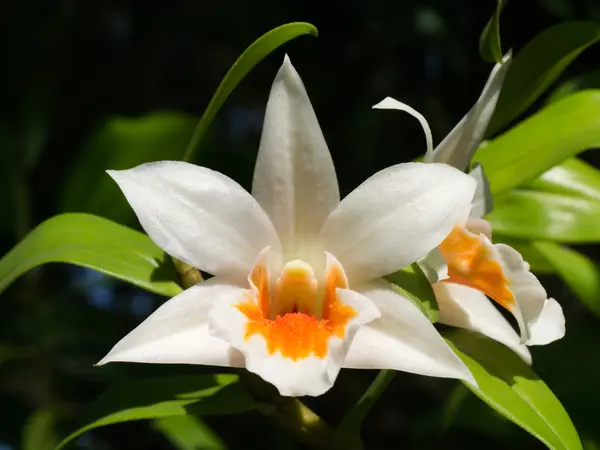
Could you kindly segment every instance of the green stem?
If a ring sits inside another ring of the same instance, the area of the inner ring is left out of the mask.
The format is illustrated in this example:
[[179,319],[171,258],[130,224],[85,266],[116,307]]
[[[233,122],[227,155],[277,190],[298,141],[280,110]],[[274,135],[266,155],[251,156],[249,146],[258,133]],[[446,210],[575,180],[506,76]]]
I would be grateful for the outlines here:
[[395,376],[395,372],[390,370],[381,370],[378,374],[375,379],[356,404],[344,417],[336,429],[335,436],[335,448],[344,449],[360,449],[363,447],[360,435],[360,429],[362,422],[373,406],[386,389]]
[[331,449],[333,431],[327,423],[297,398],[281,396],[273,386],[250,372],[243,372],[242,379],[254,398],[258,405],[258,410],[271,420],[274,424],[290,433],[299,441],[313,449]]
[[182,286],[186,289],[190,288],[190,287],[203,281],[203,278],[199,270],[194,267],[179,260],[173,257],[172,259],[175,267],[177,271],[180,275],[180,279]]

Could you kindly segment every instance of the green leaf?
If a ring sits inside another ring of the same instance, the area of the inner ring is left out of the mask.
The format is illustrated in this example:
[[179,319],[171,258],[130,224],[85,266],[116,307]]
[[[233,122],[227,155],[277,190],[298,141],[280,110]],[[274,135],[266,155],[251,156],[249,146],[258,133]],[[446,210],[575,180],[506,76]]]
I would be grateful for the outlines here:
[[503,55],[501,47],[501,43],[499,25],[499,19],[506,2],[502,0],[497,0],[496,10],[486,25],[480,37],[479,44],[479,50],[482,57],[485,61],[499,63],[502,61]]
[[[61,209],[65,212],[77,211],[99,215],[117,222],[132,225],[137,223],[134,213],[116,183],[105,173],[107,169],[129,169],[143,163],[159,160],[174,160],[179,159],[186,146],[198,118],[175,112],[154,112],[138,118],[114,117],[108,119],[90,138],[78,154],[64,188]],[[93,189],[86,188],[93,185]]]
[[561,164],[550,169],[528,184],[527,187],[537,190],[556,193],[576,197],[583,197],[595,200],[600,200],[600,171],[593,166],[578,158],[570,158]]
[[312,24],[301,22],[296,22],[283,25],[271,30],[252,43],[233,64],[218,87],[203,115],[195,129],[184,156],[184,161],[190,161],[194,153],[197,149],[210,124],[225,101],[234,89],[250,71],[256,65],[269,54],[285,43],[297,37],[309,34],[315,36],[319,35],[317,30]]
[[411,301],[434,323],[439,320],[439,310],[436,298],[430,283],[418,264],[414,263],[406,268],[385,277],[400,294]]
[[588,72],[576,77],[572,78],[561,84],[550,94],[546,102],[548,104],[550,104],[560,100],[578,91],[589,89],[600,89],[600,69],[596,69]]
[[216,433],[198,417],[189,415],[187,416],[180,416],[162,417],[153,421],[153,426],[167,438],[177,450],[225,450],[226,447]]
[[570,196],[552,192],[515,189],[496,198],[494,210],[485,218],[493,224],[494,230],[506,236],[523,239],[530,239],[551,240],[563,242],[593,242],[600,241],[600,201],[579,196]]
[[219,374],[217,375],[206,375],[180,376],[128,381],[111,387],[92,404],[83,422],[83,426],[68,436],[57,446],[56,450],[63,448],[66,444],[89,430],[104,426],[128,421],[200,414],[234,414],[250,411],[256,406],[250,395],[240,384],[236,375]]
[[380,370],[375,379],[359,400],[345,415],[340,423],[336,428],[334,434],[334,448],[341,450],[362,450],[363,446],[362,439],[360,435],[361,427],[364,420],[374,405],[385,391],[395,376],[395,371],[391,370]]
[[482,400],[499,413],[524,429],[541,441],[551,450],[581,450],[582,445],[577,432],[564,408],[545,383],[515,354],[503,345],[476,333],[472,333],[465,330],[452,330],[445,333],[447,340],[472,373],[478,383],[478,387],[465,383],[468,388]]
[[38,409],[28,418],[23,428],[22,445],[22,450],[52,450],[56,443],[54,429],[55,417],[53,411],[46,409]]
[[533,242],[532,244],[537,251],[545,257],[570,289],[582,302],[588,309],[600,317],[600,265],[579,252],[575,250],[550,242]]
[[173,296],[182,291],[175,281],[177,276],[171,261],[146,235],[100,217],[87,214],[69,213],[53,217],[40,224],[0,260],[0,292],[10,285],[14,280],[29,270],[40,265],[54,262],[69,263],[93,269],[155,293],[167,296]]
[[552,167],[559,164],[568,158],[584,150],[600,145],[600,89],[577,93],[542,110],[479,149],[473,160],[482,164],[489,181],[492,193],[497,194],[528,182]]
[[532,105],[573,61],[582,51],[600,39],[600,26],[591,21],[572,21],[553,26],[539,34],[526,44],[515,57],[507,74],[493,116],[487,129],[487,134],[492,135],[507,125]]

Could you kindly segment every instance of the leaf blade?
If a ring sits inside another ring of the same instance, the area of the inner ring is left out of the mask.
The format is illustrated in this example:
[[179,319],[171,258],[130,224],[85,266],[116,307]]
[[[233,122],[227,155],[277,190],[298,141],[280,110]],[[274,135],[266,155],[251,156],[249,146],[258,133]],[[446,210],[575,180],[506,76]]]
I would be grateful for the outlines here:
[[529,182],[552,167],[561,163],[568,158],[582,151],[600,145],[600,90],[591,90],[577,93],[549,106],[498,137],[479,149],[473,160],[483,165],[493,194],[497,194]]
[[183,159],[185,161],[190,161],[212,121],[225,101],[237,85],[242,81],[252,68],[273,51],[290,40],[300,36],[309,34],[315,36],[319,35],[316,27],[308,23],[300,22],[295,22],[280,26],[267,32],[251,44],[234,63],[221,82],[195,129]]
[[595,242],[600,241],[600,229],[596,226],[600,219],[600,201],[579,196],[572,196],[551,192],[534,190],[516,189],[499,196],[495,201],[495,209],[486,218],[492,224],[495,231],[509,237],[521,239],[536,239],[575,243],[580,242]]
[[577,197],[579,196],[595,200],[600,200],[600,171],[590,164],[578,158],[570,158],[559,165],[555,166],[543,173],[537,178],[527,185],[527,187],[536,190],[555,193]]
[[403,269],[385,277],[385,279],[391,283],[393,288],[401,295],[409,300],[419,308],[428,318],[433,324],[439,320],[439,309],[435,294],[428,279],[417,263],[414,263]]
[[558,400],[543,381],[516,355],[507,348],[481,335],[463,330],[452,330],[444,334],[448,342],[472,373],[480,386],[474,387],[468,383],[464,383],[472,392],[503,416],[527,431],[553,450],[581,450],[582,446],[579,436],[568,415]]
[[[188,409],[197,404],[208,403],[209,407],[205,409],[204,414],[210,414],[210,406],[224,408],[223,403],[227,403],[229,413],[247,412],[256,406],[250,395],[240,384],[236,375],[225,374],[215,375],[192,375],[129,381],[112,386],[91,405],[88,413],[83,421],[84,425],[63,439],[55,449],[59,450],[86,432],[95,428],[123,422],[177,416],[184,416],[190,413]],[[228,400],[223,402],[224,394]]]
[[497,63],[501,63],[503,56],[501,46],[501,42],[499,24],[500,15],[506,4],[506,2],[502,0],[497,0],[496,8],[493,15],[487,23],[481,34],[479,42],[479,49],[481,57],[488,62]]
[[226,447],[216,433],[198,417],[189,415],[187,416],[176,416],[159,418],[153,421],[153,427],[160,432],[179,450],[225,450]]
[[587,308],[597,316],[600,317],[600,299],[598,295],[600,291],[600,265],[576,250],[565,247],[552,242],[547,242],[540,241],[531,243],[533,247],[544,256],[569,288],[582,302]]
[[55,216],[40,224],[0,260],[0,292],[7,288],[14,280],[32,268],[48,263],[70,263],[93,269],[158,294],[168,296],[175,296],[182,290],[175,281],[176,273],[169,258],[144,234],[105,219],[88,214],[68,213]]
[[521,114],[540,97],[543,93],[560,75],[580,53],[600,39],[600,27],[592,21],[572,21],[553,26],[543,31],[526,44],[513,60],[510,70],[507,75],[493,115],[487,130],[488,135],[493,135]]

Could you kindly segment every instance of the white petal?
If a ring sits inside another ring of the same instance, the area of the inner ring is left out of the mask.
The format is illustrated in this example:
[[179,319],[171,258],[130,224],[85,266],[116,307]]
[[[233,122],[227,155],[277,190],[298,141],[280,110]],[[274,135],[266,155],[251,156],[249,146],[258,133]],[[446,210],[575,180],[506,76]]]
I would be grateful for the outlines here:
[[520,343],[520,337],[510,324],[484,294],[472,288],[452,283],[439,283],[433,286],[439,306],[440,322],[445,324],[478,332],[507,346],[520,356],[527,364],[531,364],[531,356],[526,346]]
[[438,246],[432,250],[424,257],[418,261],[418,264],[430,283],[433,284],[448,278],[448,266]]
[[438,332],[425,316],[412,302],[393,291],[388,282],[378,281],[361,286],[357,289],[376,304],[381,313],[381,317],[362,327],[358,332],[350,348],[344,367],[371,369],[390,369],[430,376],[462,379],[476,385],[475,380],[466,366],[450,348]]
[[[249,318],[237,308],[234,302],[227,305],[219,304],[211,313],[211,332],[216,336],[226,340],[234,347],[244,353],[247,369],[275,386],[281,395],[290,396],[319,396],[331,388],[343,363],[350,344],[359,328],[379,316],[379,311],[368,299],[353,291],[338,289],[337,293],[339,301],[353,308],[358,313],[346,324],[344,338],[330,336],[327,341],[327,353],[323,358],[314,354],[296,359],[284,355],[279,349],[269,350],[267,341],[263,334],[259,333],[247,335]],[[246,301],[256,301],[254,298]]]
[[258,156],[254,173],[252,193],[269,216],[276,227],[286,252],[295,253],[298,238],[308,238],[317,234],[329,213],[339,204],[339,190],[333,162],[313,108],[302,81],[287,56],[286,56],[272,86],[267,106]]
[[433,139],[430,127],[424,116],[416,110],[408,105],[390,97],[386,97],[386,98],[371,108],[376,109],[392,109],[406,112],[416,118],[421,125],[425,135],[426,141],[426,155],[431,153],[433,150]]
[[195,267],[215,275],[235,276],[245,280],[259,251],[268,246],[279,247],[275,230],[264,212],[251,195],[234,181],[224,175],[206,168],[182,162],[162,161],[143,164],[132,169],[120,171],[108,171],[109,175],[116,181],[134,210],[143,228],[153,241],[169,254]]
[[531,336],[526,345],[545,345],[549,343],[562,338],[565,334],[565,318],[561,307],[555,299],[550,298],[545,301],[544,307],[538,318],[530,329]]
[[492,211],[493,207],[493,199],[488,180],[481,165],[477,164],[469,174],[472,177],[476,180],[477,186],[474,197],[472,209],[470,213],[470,217],[480,219]]
[[529,264],[523,260],[522,256],[510,246],[503,244],[491,244],[487,238],[484,238],[484,242],[491,254],[495,253],[502,268],[504,275],[509,281],[509,288],[515,299],[516,309],[512,311],[516,318],[521,329],[521,342],[527,344],[532,338],[531,329],[540,316],[547,302],[547,294],[541,283],[529,270]]
[[463,223],[467,218],[475,188],[475,181],[463,173],[445,164],[406,163],[390,167],[375,174],[347,196],[327,220],[321,233],[326,250],[336,256],[342,264],[351,283],[357,283],[390,274],[423,257],[443,240],[457,223]]
[[492,239],[492,227],[491,223],[483,219],[479,219],[469,218],[465,225],[466,229],[472,233],[477,234],[481,234],[485,235],[488,239]]
[[478,100],[468,113],[437,147],[431,155],[426,155],[425,161],[446,163],[464,171],[468,166],[484,135],[485,131],[494,111],[502,86],[505,77],[511,62],[511,52],[504,56],[502,63],[495,65]]
[[237,286],[223,283],[215,277],[207,281],[191,287],[162,305],[142,323],[115,345],[112,349],[98,364],[104,364],[115,361],[149,363],[172,363],[243,367],[244,363],[243,356],[225,341],[214,337],[209,332],[209,310],[214,303],[228,302],[232,299],[238,298],[246,291]]

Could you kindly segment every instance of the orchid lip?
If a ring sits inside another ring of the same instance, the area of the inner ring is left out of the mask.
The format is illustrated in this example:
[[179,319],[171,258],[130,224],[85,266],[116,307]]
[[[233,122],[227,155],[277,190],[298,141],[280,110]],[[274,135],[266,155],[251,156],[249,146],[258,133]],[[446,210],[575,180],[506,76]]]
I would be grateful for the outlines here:
[[248,278],[250,286],[247,299],[235,306],[247,319],[245,337],[246,341],[257,334],[265,340],[269,354],[279,353],[284,357],[296,360],[312,356],[323,358],[327,356],[329,338],[344,338],[346,327],[350,320],[358,314],[351,306],[343,304],[338,298],[337,289],[348,289],[348,281],[342,266],[332,255],[326,253],[327,262],[325,272],[318,280],[312,267],[301,259],[285,262],[272,288],[268,257],[268,248],[259,257]]

